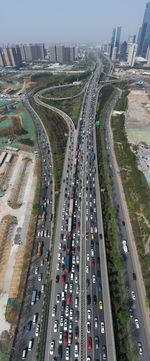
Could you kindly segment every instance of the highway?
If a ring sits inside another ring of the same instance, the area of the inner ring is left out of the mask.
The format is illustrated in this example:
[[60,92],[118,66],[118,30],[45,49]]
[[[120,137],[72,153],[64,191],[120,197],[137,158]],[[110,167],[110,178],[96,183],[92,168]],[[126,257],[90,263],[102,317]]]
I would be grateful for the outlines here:
[[128,211],[125,199],[125,196],[121,181],[120,172],[116,159],[114,151],[113,142],[113,137],[111,128],[110,124],[111,114],[115,104],[117,100],[121,93],[118,89],[118,93],[107,109],[105,128],[105,136],[106,146],[108,153],[109,157],[110,171],[111,178],[113,182],[113,192],[115,205],[118,209],[119,224],[120,230],[122,236],[122,240],[126,240],[127,248],[128,249],[127,253],[124,252],[122,244],[120,246],[120,251],[125,259],[126,265],[126,269],[128,280],[128,292],[127,296],[128,308],[129,314],[131,318],[132,332],[135,345],[135,349],[137,353],[137,360],[148,361],[150,360],[150,325],[145,303],[146,302],[145,291],[143,288],[143,281],[136,248],[135,241],[131,225]]
[[[36,355],[38,336],[40,332],[40,319],[43,302],[47,269],[47,260],[48,260],[51,247],[51,240],[53,232],[54,199],[53,163],[51,149],[46,131],[39,117],[30,105],[30,104],[26,95],[23,100],[24,105],[32,114],[35,125],[37,130],[39,146],[41,154],[41,170],[42,176],[40,205],[41,207],[42,217],[38,216],[38,221],[36,226],[36,230],[33,254],[30,267],[29,272],[25,294],[20,321],[17,330],[17,335],[14,342],[10,359],[11,360],[17,361],[25,358],[27,360],[35,359]],[[34,290],[36,293],[35,301],[32,304],[32,294]],[[31,351],[28,350],[30,339],[32,343]],[[39,255],[37,256],[38,245],[39,247]]]
[[[48,108],[56,111],[65,118],[68,123],[69,131],[68,143],[63,173],[58,212],[53,260],[51,280],[52,284],[47,333],[47,337],[45,357],[45,361],[50,360],[89,360],[93,361],[104,360],[115,360],[114,341],[112,324],[107,324],[111,318],[105,323],[104,313],[105,303],[103,299],[102,278],[100,260],[100,254],[102,231],[102,225],[99,229],[97,218],[95,179],[96,160],[94,164],[94,160],[93,131],[93,122],[95,122],[95,102],[92,96],[100,75],[100,65],[92,78],[87,89],[83,104],[77,131],[75,129],[69,117],[60,110],[43,103],[39,98],[41,92],[36,93],[34,98],[37,103]],[[112,347],[108,347],[109,356],[107,359],[107,345],[105,333],[106,328],[110,329],[109,334],[110,339],[109,343]],[[105,312],[112,312],[109,307]],[[66,260],[69,256],[69,267]],[[109,293],[105,296],[109,299]]]

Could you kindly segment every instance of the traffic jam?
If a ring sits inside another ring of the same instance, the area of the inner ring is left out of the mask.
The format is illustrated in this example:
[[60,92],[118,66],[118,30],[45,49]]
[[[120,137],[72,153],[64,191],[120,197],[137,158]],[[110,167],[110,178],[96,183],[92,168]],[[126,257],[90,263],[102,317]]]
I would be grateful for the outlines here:
[[[80,119],[75,160],[73,164],[73,156],[70,156],[67,171],[67,175],[64,181],[66,185],[62,216],[61,231],[57,264],[56,285],[57,283],[55,301],[52,311],[52,330],[50,344],[50,360],[54,361],[63,359],[67,361],[71,360],[75,361],[79,360],[81,347],[80,338],[81,312],[87,312],[86,319],[86,331],[87,335],[85,344],[87,361],[100,361],[100,354],[103,361],[107,359],[107,355],[105,333],[105,329],[101,277],[100,268],[99,245],[102,234],[98,234],[97,221],[95,175],[96,170],[95,165],[95,155],[93,145],[93,113],[88,113],[88,126],[86,126],[86,117],[84,117],[85,108],[84,106],[83,115]],[[80,259],[80,250],[82,234],[81,213],[82,207],[83,175],[83,157],[85,138],[87,142],[86,181],[86,214],[84,215],[86,223],[86,233],[84,238],[86,253],[86,269],[82,270],[82,259]],[[80,304],[81,291],[80,286],[80,274],[82,271],[86,273],[86,309],[81,311]],[[73,166],[73,180],[68,178]],[[92,108],[94,109],[94,99]]]

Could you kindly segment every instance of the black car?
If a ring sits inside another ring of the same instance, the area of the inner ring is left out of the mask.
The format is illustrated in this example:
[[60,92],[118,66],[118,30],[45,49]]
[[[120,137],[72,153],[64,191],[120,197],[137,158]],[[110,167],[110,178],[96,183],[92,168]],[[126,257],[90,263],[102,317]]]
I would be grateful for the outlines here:
[[61,311],[64,312],[66,305],[66,301],[64,300],[63,299],[61,307]]
[[60,359],[62,358],[63,350],[62,349],[62,345],[59,345],[58,350],[58,355]]
[[79,311],[76,311],[75,316],[75,322],[78,322],[79,320]]
[[59,283],[59,277],[60,279],[59,275],[56,275],[56,283]]
[[136,280],[136,275],[133,271],[133,280]]
[[107,355],[106,346],[104,345],[102,345],[102,360],[105,361],[107,360]]
[[88,288],[90,284],[90,283],[89,279],[86,279],[86,287]]
[[75,328],[75,336],[78,337],[79,335],[79,327],[77,325]]
[[32,321],[30,321],[32,320],[28,321],[24,328],[25,331],[28,332],[31,330],[32,325]]
[[97,303],[97,296],[95,295],[93,295],[93,304],[96,305]]
[[90,305],[91,303],[91,297],[88,293],[87,298],[87,304]]

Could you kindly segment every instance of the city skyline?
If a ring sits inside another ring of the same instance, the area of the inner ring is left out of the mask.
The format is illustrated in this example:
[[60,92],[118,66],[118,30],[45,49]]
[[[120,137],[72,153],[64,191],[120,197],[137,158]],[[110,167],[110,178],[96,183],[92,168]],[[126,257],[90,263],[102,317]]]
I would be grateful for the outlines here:
[[[51,3],[47,0],[43,2],[33,0],[32,3],[26,0],[23,7],[18,0],[14,0],[12,4],[8,4],[3,2],[1,5],[1,12],[0,35],[0,44],[9,43],[17,43],[44,42],[49,44],[54,42],[59,43],[63,42],[70,43],[86,43],[95,42],[100,43],[105,42],[109,42],[112,33],[112,29],[118,24],[122,27],[122,32],[121,41],[126,40],[130,34],[135,33],[137,34],[139,28],[142,23],[145,8],[147,1],[138,1],[133,0],[132,3],[128,0],[124,3],[122,3],[118,0],[111,1],[107,0],[102,4],[97,0],[92,3],[88,0],[87,1],[83,0],[81,4],[79,0],[74,3],[72,3],[68,0],[62,3],[58,1]],[[136,14],[135,11],[135,5],[136,7]]]

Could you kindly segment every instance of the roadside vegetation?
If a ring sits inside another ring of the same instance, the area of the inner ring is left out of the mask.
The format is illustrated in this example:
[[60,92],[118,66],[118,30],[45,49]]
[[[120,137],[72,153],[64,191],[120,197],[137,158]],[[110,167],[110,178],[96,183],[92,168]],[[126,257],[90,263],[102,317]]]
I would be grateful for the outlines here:
[[[125,129],[125,119],[124,115],[120,115],[116,117],[112,117],[111,123],[113,132],[114,142],[114,146],[118,164],[121,172],[121,176],[124,189],[128,206],[129,212],[134,234],[142,269],[146,290],[148,304],[150,307],[150,253],[149,248],[150,226],[150,192],[149,187],[144,176],[142,172],[138,169],[136,159],[136,155],[133,151],[136,147],[131,148],[130,144],[128,142]],[[127,99],[128,91],[124,91],[122,98],[118,102],[116,106],[116,110],[125,110],[127,106]]]
[[99,178],[101,193],[102,208],[105,240],[106,251],[108,271],[110,292],[114,332],[117,356],[117,360],[122,361],[136,361],[137,359],[136,347],[132,335],[132,326],[130,323],[130,319],[128,311],[130,301],[128,298],[128,282],[126,270],[126,264],[124,256],[122,253],[121,241],[122,241],[119,228],[118,215],[118,210],[114,200],[113,186],[110,174],[109,162],[105,142],[105,121],[107,110],[115,93],[115,91],[111,85],[103,88],[99,97],[97,110],[100,120],[100,127],[98,127],[96,131],[97,149],[98,160]]
[[86,82],[84,81],[83,80],[80,84],[72,86],[69,86],[69,83],[68,86],[69,87],[62,87],[54,89],[48,90],[50,91],[45,92],[43,98],[49,97],[50,98],[65,98],[75,96],[79,94],[83,89],[85,85]]

